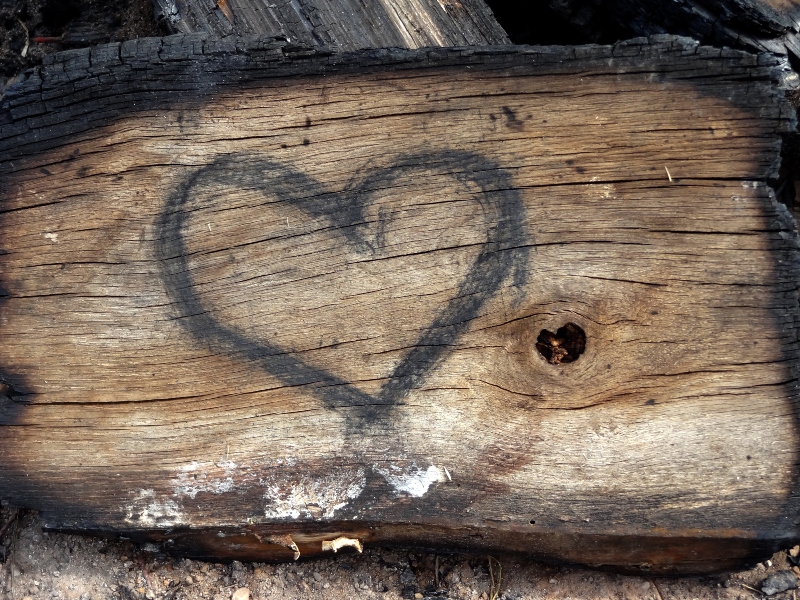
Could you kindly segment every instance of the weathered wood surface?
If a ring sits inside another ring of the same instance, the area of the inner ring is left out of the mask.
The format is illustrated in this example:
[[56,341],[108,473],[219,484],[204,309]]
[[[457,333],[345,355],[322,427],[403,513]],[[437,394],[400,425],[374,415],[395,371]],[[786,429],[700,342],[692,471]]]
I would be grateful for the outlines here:
[[155,0],[157,18],[173,31],[183,33],[203,33],[220,38],[235,35],[282,35],[291,43],[312,46],[336,48],[340,51],[350,51],[367,48],[419,48],[423,47],[504,44],[511,43],[505,32],[495,19],[492,12],[483,0],[380,0],[369,2],[349,0]]
[[794,125],[779,85],[785,68],[776,58],[701,47],[672,37],[607,47],[549,48],[521,47],[294,55],[276,40],[220,41],[178,36],[62,53],[5,95],[0,133],[0,336],[0,364],[7,387],[0,410],[0,497],[41,511],[49,526],[159,540],[189,556],[292,559],[289,536],[304,557],[322,553],[322,541],[345,535],[363,542],[528,552],[542,558],[669,572],[697,572],[734,567],[797,541],[797,248],[791,219],[766,183],[778,177],[780,136]]
[[790,53],[800,60],[800,2],[796,0],[683,0],[672,2],[657,0],[551,0],[550,7],[593,39],[602,39],[607,33],[622,31],[631,36],[638,35],[677,34],[689,36],[708,44],[784,54]]

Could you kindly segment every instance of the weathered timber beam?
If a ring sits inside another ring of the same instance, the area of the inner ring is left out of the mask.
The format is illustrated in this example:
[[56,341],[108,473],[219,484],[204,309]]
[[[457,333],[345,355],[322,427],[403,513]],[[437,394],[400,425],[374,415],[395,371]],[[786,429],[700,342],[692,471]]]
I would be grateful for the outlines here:
[[291,43],[333,48],[343,51],[385,47],[416,48],[432,46],[451,46],[505,44],[510,42],[505,32],[495,19],[490,8],[481,0],[379,0],[368,2],[350,0],[155,0],[158,18],[174,31],[185,33],[204,33],[221,38],[233,35],[282,35]]
[[527,552],[535,556],[662,573],[706,572],[738,566],[798,540],[797,249],[793,221],[767,184],[778,175],[781,135],[795,125],[780,85],[786,66],[775,57],[707,48],[673,38],[607,46],[474,48],[334,54],[290,51],[285,41],[178,36],[62,53],[10,89],[3,100],[0,130],[0,367],[6,388],[0,404],[0,498],[40,511],[51,528],[111,532],[158,541],[191,556],[270,559],[322,554],[323,543],[344,535],[365,544],[403,544]]

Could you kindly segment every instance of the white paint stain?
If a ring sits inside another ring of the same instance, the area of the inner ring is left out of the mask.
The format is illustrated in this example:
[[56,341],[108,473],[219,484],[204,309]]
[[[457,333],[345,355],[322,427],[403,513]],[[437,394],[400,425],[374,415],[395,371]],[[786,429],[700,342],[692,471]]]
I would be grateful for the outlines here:
[[47,232],[43,234],[44,238],[54,243],[58,243],[58,233]]
[[[329,519],[361,495],[366,485],[365,468],[352,467],[312,478],[305,477],[294,468],[294,461],[279,459],[270,464],[254,465],[241,465],[229,460],[217,462],[205,461],[193,461],[180,468],[172,480],[172,498],[156,498],[153,490],[143,490],[128,512],[130,521],[148,525],[179,521],[182,517],[179,503],[181,498],[195,499],[199,493],[221,494],[241,492],[255,487],[263,490],[265,518],[278,520],[307,518]],[[452,477],[446,468],[433,466],[422,468],[413,463],[403,468],[395,465],[374,468],[398,494],[406,494],[412,497],[423,497],[433,483],[452,481]]]
[[297,519],[301,517],[331,518],[337,510],[341,509],[361,494],[366,484],[365,470],[358,468],[313,479],[291,481],[284,478],[268,482],[262,481],[265,488],[264,498],[266,502],[264,513],[266,518],[275,519]]
[[305,479],[293,469],[295,461],[291,459],[276,459],[272,465],[241,465],[229,460],[214,463],[209,461],[194,461],[181,467],[172,480],[173,497],[179,499],[185,497],[193,499],[200,493],[220,494],[240,492],[255,487],[262,488],[265,501],[264,513],[267,518],[278,519],[297,519],[302,517],[329,518],[361,494],[366,484],[364,468],[353,468],[312,479]]
[[393,465],[387,468],[381,468],[375,467],[375,471],[382,475],[389,485],[391,485],[397,493],[405,493],[413,497],[421,497],[427,493],[430,486],[434,483],[448,481],[447,475],[444,471],[433,465],[429,466],[426,470],[422,470],[413,463],[408,469],[403,469],[397,466]]
[[158,497],[154,489],[141,489],[132,503],[125,507],[125,522],[139,526],[165,528],[187,523],[182,510],[176,501],[165,496]]
[[254,475],[246,470],[238,469],[238,465],[230,460],[217,463],[193,461],[181,468],[177,475],[172,481],[175,497],[187,497],[194,499],[199,492],[205,492],[219,494],[235,491],[236,485],[234,475],[239,484],[255,483],[256,479]]

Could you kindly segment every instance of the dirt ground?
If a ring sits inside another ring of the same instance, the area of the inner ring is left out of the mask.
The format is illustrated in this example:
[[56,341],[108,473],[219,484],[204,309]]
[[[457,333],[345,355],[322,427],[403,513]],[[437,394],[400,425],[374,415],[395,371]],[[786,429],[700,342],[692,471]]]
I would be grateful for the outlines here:
[[[0,567],[0,600],[54,599],[77,600],[137,600],[141,599],[194,600],[245,600],[249,596],[252,600],[281,599],[310,599],[331,600],[364,599],[398,600],[402,599],[505,600],[583,599],[656,600],[743,600],[764,597],[760,590],[765,579],[772,574],[794,570],[787,552],[781,552],[751,570],[699,578],[652,578],[617,575],[572,566],[560,567],[533,562],[519,556],[477,556],[436,554],[366,547],[363,554],[343,554],[331,559],[302,561],[286,564],[216,564],[170,557],[153,544],[138,547],[130,542],[44,532],[36,515],[26,514],[10,527],[4,547],[8,559]],[[772,596],[784,600],[796,600],[796,590],[789,590]]]
[[[702,578],[658,579],[617,575],[580,568],[543,565],[518,556],[478,556],[450,555],[368,548],[361,554],[344,554],[332,559],[274,565],[233,563],[225,565],[179,559],[166,555],[156,546],[137,547],[129,542],[45,532],[36,514],[23,512],[13,523],[8,519],[13,513],[7,506],[0,510],[0,600],[55,599],[81,600],[161,598],[170,600],[295,598],[337,600],[356,598],[406,599],[434,598],[500,600],[567,599],[722,599],[741,600],[762,597],[761,585],[770,574],[783,573],[795,583],[794,572],[800,574],[785,551],[751,570]],[[40,62],[44,54],[85,45],[163,34],[154,21],[151,0],[0,0],[0,95],[13,75]],[[536,44],[536,29],[521,27],[520,41]],[[797,600],[795,589],[776,594],[776,598]],[[580,36],[571,34],[562,43],[580,43]],[[542,29],[553,33],[555,21]],[[538,42],[556,43],[550,38]]]
[[42,57],[47,54],[67,49],[140,37],[164,35],[155,22],[151,0],[0,0],[0,95],[4,90],[6,81],[24,69],[41,63]]

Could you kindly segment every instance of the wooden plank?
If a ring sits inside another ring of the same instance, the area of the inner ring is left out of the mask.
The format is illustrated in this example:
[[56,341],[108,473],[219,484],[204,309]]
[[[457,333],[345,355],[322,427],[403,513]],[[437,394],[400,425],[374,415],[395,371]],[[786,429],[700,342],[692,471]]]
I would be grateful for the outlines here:
[[352,0],[197,0],[155,0],[157,18],[173,31],[183,33],[206,33],[218,39],[233,35],[283,35],[290,43],[332,48],[342,51],[387,47],[410,48],[500,44],[509,44],[510,40],[483,0],[383,0],[372,2]]
[[657,0],[553,0],[549,6],[592,39],[597,40],[622,32],[629,36],[648,36],[662,34],[677,34],[689,36],[707,44],[786,54],[790,53],[800,59],[800,2],[796,0],[684,0],[680,2],[661,2]]
[[263,560],[324,553],[322,543],[344,536],[361,542],[527,552],[539,557],[666,573],[711,571],[741,565],[797,540],[797,250],[793,222],[767,183],[778,178],[781,135],[794,125],[780,85],[783,64],[774,57],[700,47],[676,38],[608,46],[369,52],[354,55],[298,54],[277,40],[220,41],[181,36],[61,53],[6,94],[0,136],[0,285],[0,363],[7,388],[0,410],[0,498],[41,511],[49,526],[156,540],[185,555]]

